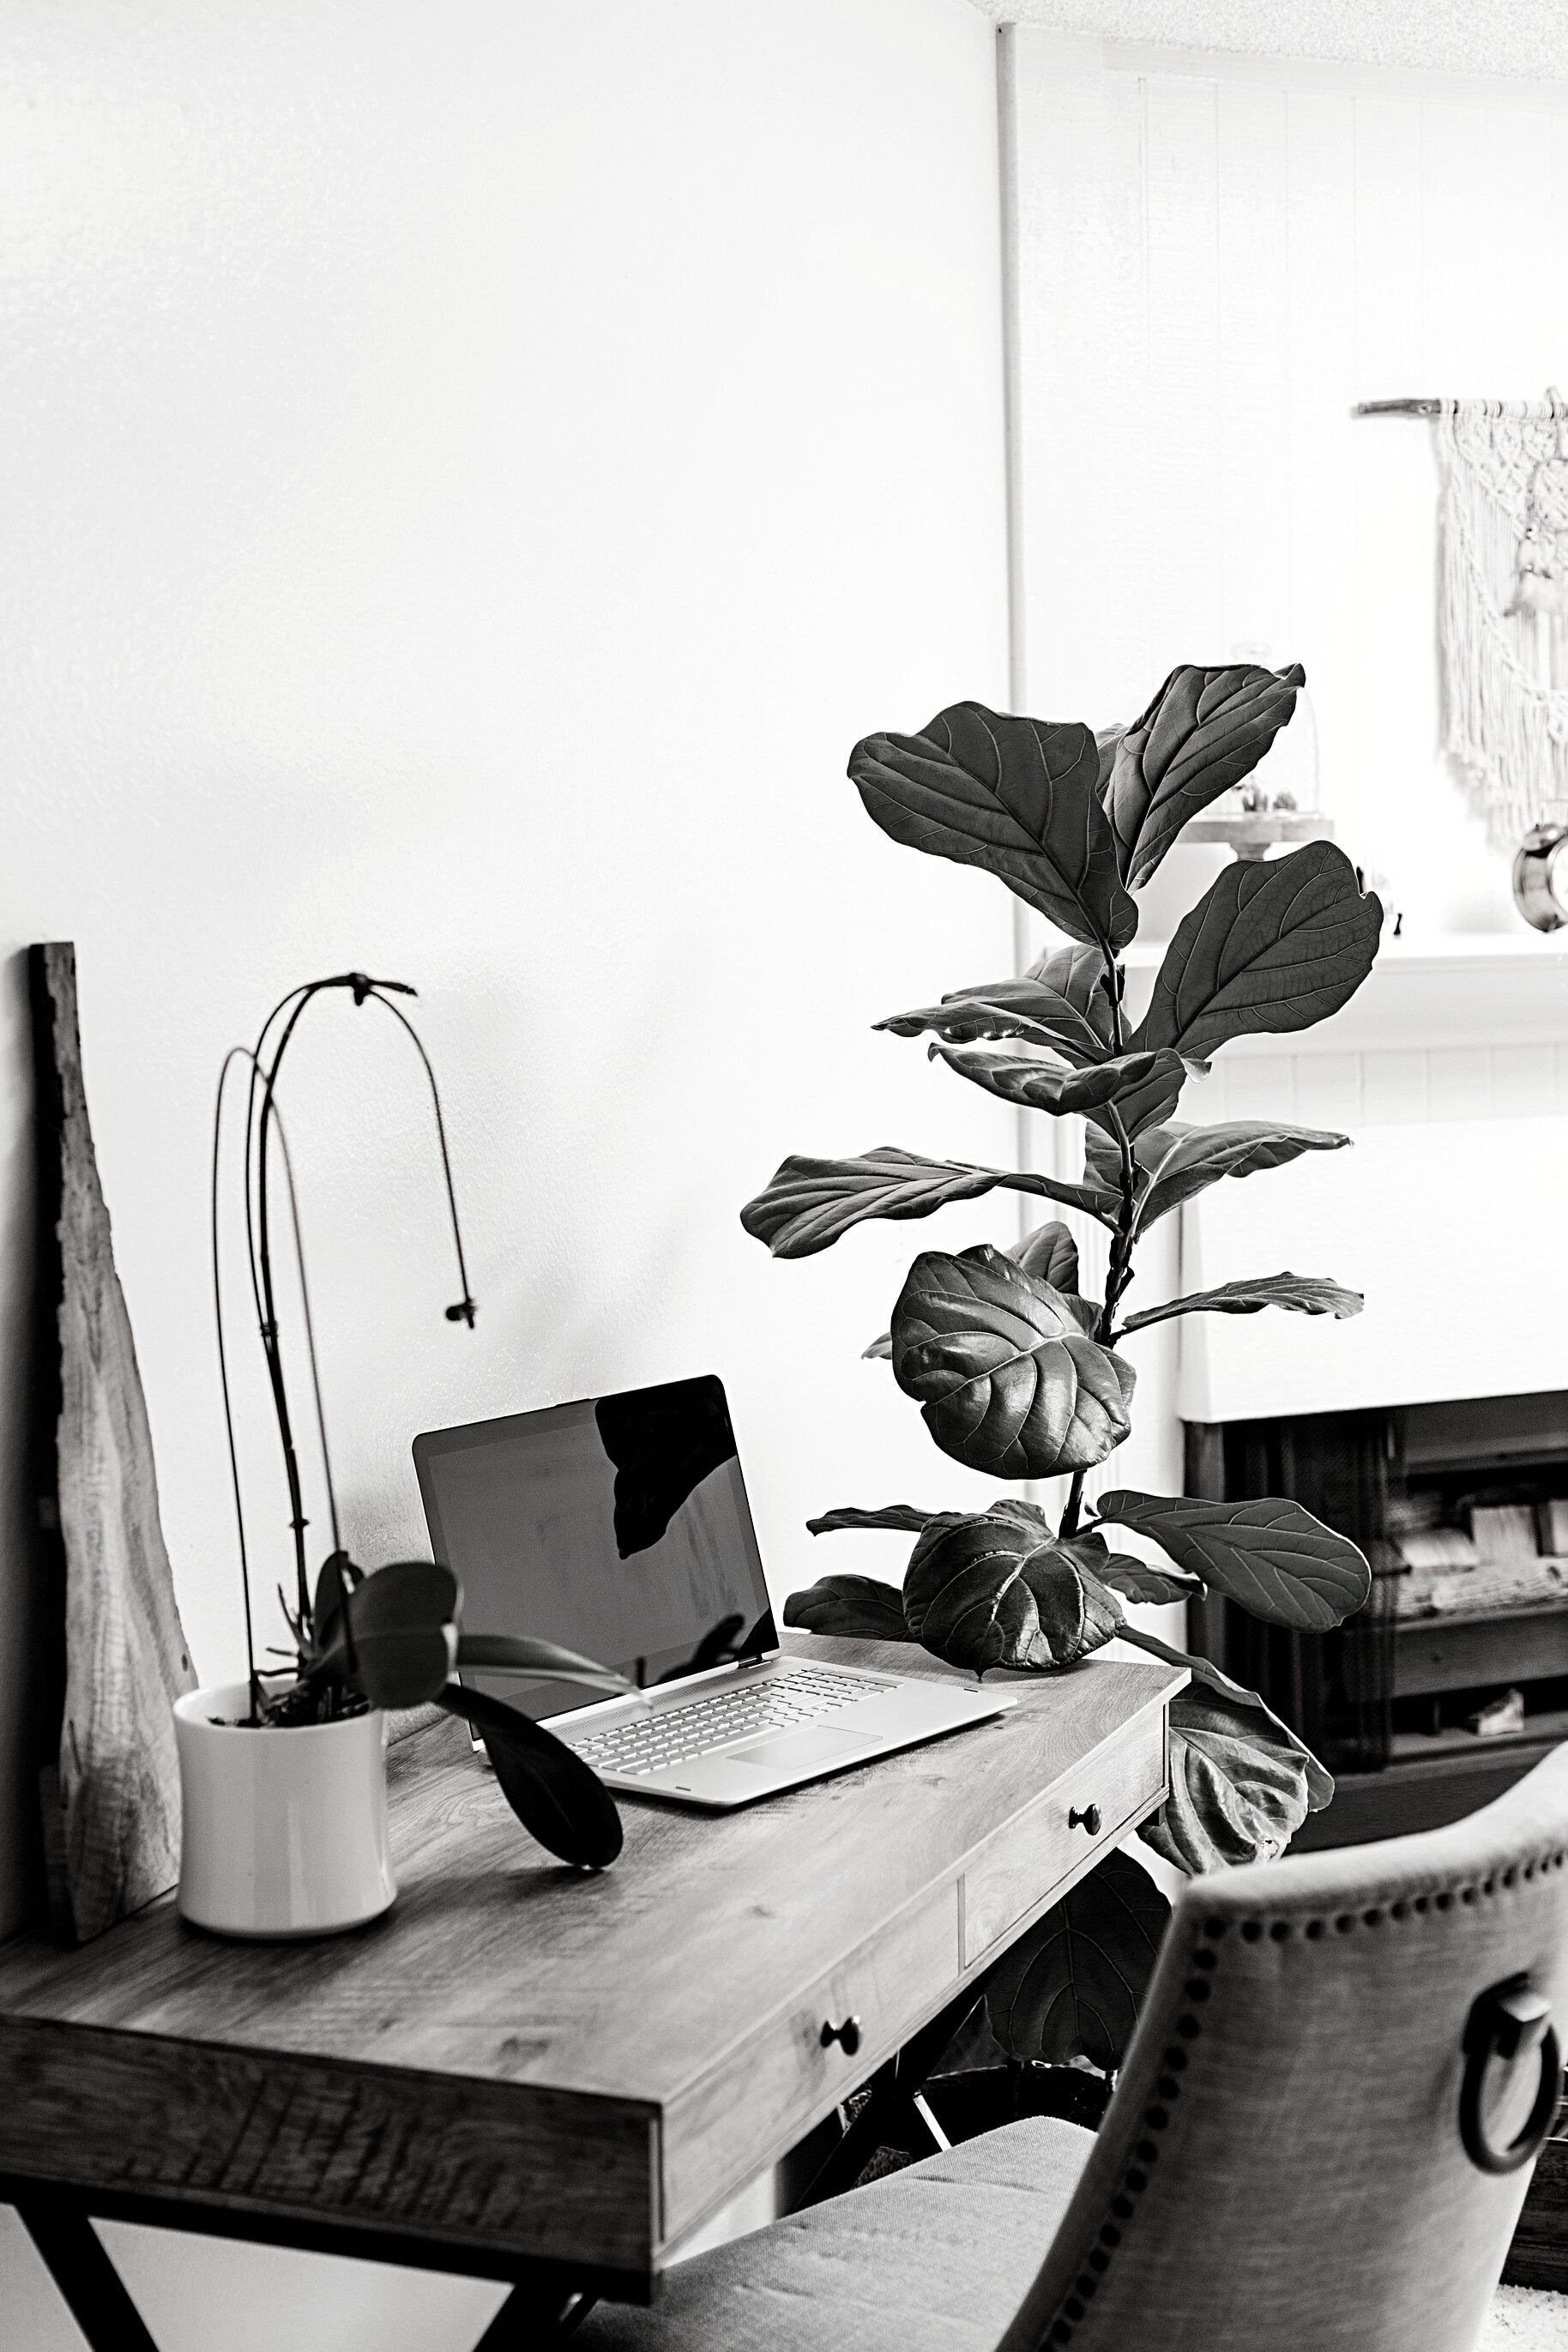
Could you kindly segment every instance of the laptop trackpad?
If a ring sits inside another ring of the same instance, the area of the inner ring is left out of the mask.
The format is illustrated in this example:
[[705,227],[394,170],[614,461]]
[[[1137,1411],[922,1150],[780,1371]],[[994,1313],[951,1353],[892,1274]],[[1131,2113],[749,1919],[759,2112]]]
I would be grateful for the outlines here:
[[722,1751],[722,1760],[750,1766],[767,1772],[805,1770],[833,1760],[852,1761],[858,1751],[877,1744],[870,1737],[844,1729],[807,1728],[768,1738]]

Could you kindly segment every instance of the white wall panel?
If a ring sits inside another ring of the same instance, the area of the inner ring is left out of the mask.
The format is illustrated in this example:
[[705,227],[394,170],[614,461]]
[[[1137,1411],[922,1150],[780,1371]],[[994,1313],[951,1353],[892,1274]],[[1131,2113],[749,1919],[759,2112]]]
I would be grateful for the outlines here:
[[[1008,899],[996,884],[893,846],[864,816],[843,768],[856,737],[1005,688],[994,31],[963,0],[614,0],[590,10],[527,0],[14,0],[0,20],[0,766],[6,795],[0,926],[0,1930],[14,1921],[31,1827],[24,1488],[31,1083],[18,950],[40,937],[78,941],[89,1101],[146,1386],[174,1579],[199,1669],[220,1680],[243,1652],[205,1259],[207,1129],[220,1053],[298,979],[353,965],[412,979],[444,1089],[480,1318],[474,1335],[441,1320],[453,1281],[427,1108],[391,1025],[338,1003],[301,1033],[288,1087],[348,1540],[373,1563],[424,1539],[407,1444],[418,1428],[712,1367],[728,1377],[769,1569],[780,1593],[822,1569],[802,1521],[835,1502],[988,1496],[993,1486],[942,1460],[884,1366],[860,1362],[925,1232],[880,1228],[804,1265],[772,1265],[737,1214],[787,1150],[850,1151],[887,1139],[988,1160],[1011,1150],[1011,1115],[869,1024],[1010,961]],[[459,2289],[338,2275],[331,2296],[262,2252],[150,2243],[165,2352],[279,2343],[397,2352],[473,2342],[482,2316]],[[288,1547],[265,1402],[237,1315],[263,1601]],[[954,1246],[1014,1227],[1012,1206],[979,1202],[924,1230]],[[12,2239],[0,2250],[0,2340],[10,2343]]]
[[[1351,417],[1356,400],[1421,393],[1538,396],[1565,368],[1561,333],[1568,277],[1559,230],[1568,190],[1568,92],[1535,86],[1137,50],[1023,27],[1018,38],[1023,233],[1025,537],[1031,700],[1041,715],[1105,722],[1131,715],[1176,660],[1223,660],[1242,644],[1305,661],[1321,741],[1323,800],[1352,856],[1385,873],[1412,937],[1512,927],[1506,856],[1491,847],[1440,751],[1436,635],[1436,468],[1428,425]],[[1215,869],[1185,850],[1150,892],[1145,930],[1158,936]],[[1270,759],[1273,782],[1310,754],[1305,712]]]

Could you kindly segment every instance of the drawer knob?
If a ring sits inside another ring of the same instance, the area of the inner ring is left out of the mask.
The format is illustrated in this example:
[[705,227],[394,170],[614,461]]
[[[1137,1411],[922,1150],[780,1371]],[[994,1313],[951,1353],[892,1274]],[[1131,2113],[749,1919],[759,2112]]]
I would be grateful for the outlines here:
[[847,2055],[853,2057],[859,2049],[861,2039],[861,2026],[858,2017],[851,2014],[836,2026],[825,2020],[819,2039],[824,2049],[837,2042]]
[[1081,1825],[1091,1837],[1099,1835],[1101,1828],[1101,1815],[1099,1806],[1092,1802],[1081,1811],[1069,1808],[1068,1820],[1069,1828]]

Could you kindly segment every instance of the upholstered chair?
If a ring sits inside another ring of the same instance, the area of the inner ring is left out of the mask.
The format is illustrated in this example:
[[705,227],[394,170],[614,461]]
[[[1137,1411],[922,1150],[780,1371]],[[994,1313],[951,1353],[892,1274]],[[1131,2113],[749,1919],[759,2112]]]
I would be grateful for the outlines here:
[[584,2352],[1473,2352],[1557,2095],[1561,2063],[1552,2021],[1568,2000],[1568,1747],[1562,1748],[1494,1804],[1442,1831],[1221,1873],[1183,1888],[1129,2059],[1099,2135],[1051,2119],[1016,2123],[674,2268],[653,2311],[599,2305],[578,2331]]

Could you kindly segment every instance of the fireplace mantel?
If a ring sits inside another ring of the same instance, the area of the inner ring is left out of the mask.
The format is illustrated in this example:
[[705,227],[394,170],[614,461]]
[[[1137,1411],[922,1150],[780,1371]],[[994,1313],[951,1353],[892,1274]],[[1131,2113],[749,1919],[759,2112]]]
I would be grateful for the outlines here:
[[[1183,1420],[1209,1422],[1568,1388],[1568,942],[1528,935],[1386,943],[1366,983],[1340,1013],[1310,1032],[1239,1039],[1221,1049],[1207,1083],[1189,1089],[1183,1109],[1204,1122],[1251,1117],[1348,1132],[1353,1149],[1310,1155],[1274,1173],[1211,1187],[1183,1211],[1180,1279],[1183,1291],[1280,1269],[1331,1276],[1367,1293],[1365,1315],[1341,1326],[1273,1315],[1194,1318],[1182,1322],[1174,1408]],[[1158,951],[1142,951],[1141,980],[1157,964]]]
[[[1278,1060],[1283,1055],[1327,1055],[1433,1046],[1500,1046],[1539,1043],[1568,1045],[1568,933],[1542,935],[1521,930],[1519,935],[1456,934],[1417,941],[1385,938],[1372,972],[1352,1001],[1329,1021],[1289,1037],[1262,1035],[1236,1040],[1224,1049],[1226,1059]],[[1137,943],[1126,956],[1131,1008],[1141,1013],[1165,951],[1163,945]]]

